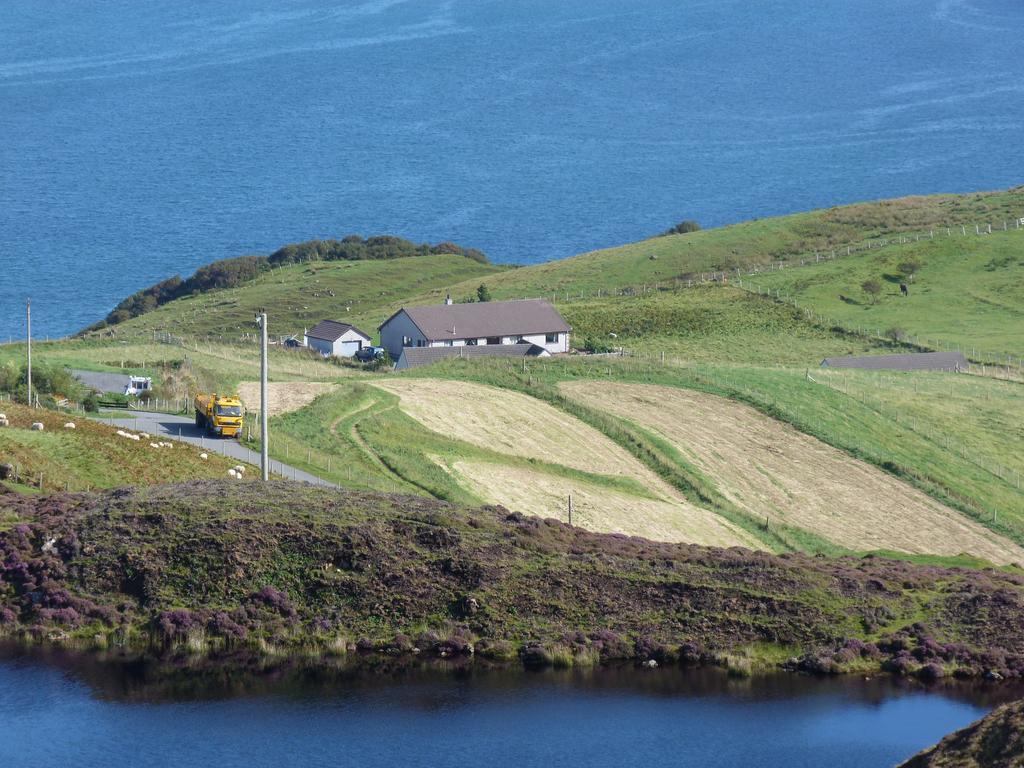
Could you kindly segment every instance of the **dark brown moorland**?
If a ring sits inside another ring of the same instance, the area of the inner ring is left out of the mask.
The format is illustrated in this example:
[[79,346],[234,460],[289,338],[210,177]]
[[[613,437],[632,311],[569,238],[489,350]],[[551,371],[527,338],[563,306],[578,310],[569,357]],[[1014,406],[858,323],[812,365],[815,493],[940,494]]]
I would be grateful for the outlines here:
[[36,497],[0,492],[0,634],[24,640],[100,648],[119,647],[157,655],[185,651],[197,654],[244,648],[270,654],[300,652],[308,655],[477,657],[524,664],[568,666],[622,659],[660,663],[717,663],[744,675],[767,665],[818,673],[883,670],[928,679],[946,677],[1021,678],[1024,674],[1024,577],[1015,572],[922,565],[876,557],[830,558],[669,544],[588,531],[491,507],[471,509],[417,497],[334,491],[286,483],[257,485],[203,480],[187,484]]
[[901,768],[1021,768],[1024,764],[1024,701],[1018,701],[998,708],[986,717],[966,728],[946,737],[936,746],[924,751],[902,765]]

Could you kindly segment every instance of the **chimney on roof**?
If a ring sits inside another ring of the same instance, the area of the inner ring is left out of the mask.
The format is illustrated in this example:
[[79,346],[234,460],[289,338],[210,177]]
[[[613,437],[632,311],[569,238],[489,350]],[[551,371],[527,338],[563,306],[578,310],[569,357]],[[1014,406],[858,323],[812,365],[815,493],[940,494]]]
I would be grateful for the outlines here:
[[452,305],[453,303],[450,293],[447,293],[445,301],[445,305]]

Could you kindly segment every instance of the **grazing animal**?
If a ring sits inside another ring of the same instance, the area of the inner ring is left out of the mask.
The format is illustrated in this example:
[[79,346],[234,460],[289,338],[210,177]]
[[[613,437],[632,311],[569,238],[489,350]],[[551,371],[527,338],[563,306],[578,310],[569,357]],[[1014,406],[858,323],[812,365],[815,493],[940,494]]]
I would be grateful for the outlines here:
[[904,296],[908,296],[909,294],[908,287],[906,284],[902,283],[900,285],[900,290],[902,295]]

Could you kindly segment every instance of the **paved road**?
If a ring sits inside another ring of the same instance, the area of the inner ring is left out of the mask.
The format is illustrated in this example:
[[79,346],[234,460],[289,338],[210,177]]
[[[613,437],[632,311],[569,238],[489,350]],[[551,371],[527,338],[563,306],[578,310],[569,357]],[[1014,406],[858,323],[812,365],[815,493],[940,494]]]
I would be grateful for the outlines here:
[[129,382],[130,376],[123,374],[106,373],[71,369],[72,375],[88,387],[106,393],[112,393],[123,394],[125,389]]
[[[132,411],[133,416],[126,416],[124,411],[103,411],[98,418],[105,423],[138,432],[146,432],[155,436],[162,436],[198,445],[209,451],[214,451],[258,467],[260,459],[260,455],[233,439],[206,437],[204,431],[196,427],[192,417],[142,411]],[[337,485],[274,459],[270,459],[270,472],[289,479],[337,488]]]

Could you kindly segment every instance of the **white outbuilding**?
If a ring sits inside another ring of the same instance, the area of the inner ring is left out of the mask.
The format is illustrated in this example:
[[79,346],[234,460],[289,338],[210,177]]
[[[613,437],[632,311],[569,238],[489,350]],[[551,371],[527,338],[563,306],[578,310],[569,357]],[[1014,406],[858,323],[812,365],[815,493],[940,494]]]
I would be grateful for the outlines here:
[[324,320],[305,333],[305,343],[307,347],[317,350],[324,356],[350,357],[363,347],[372,346],[372,338],[352,325],[338,321]]

